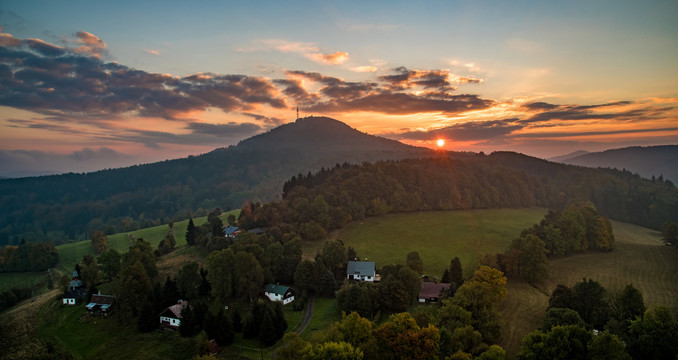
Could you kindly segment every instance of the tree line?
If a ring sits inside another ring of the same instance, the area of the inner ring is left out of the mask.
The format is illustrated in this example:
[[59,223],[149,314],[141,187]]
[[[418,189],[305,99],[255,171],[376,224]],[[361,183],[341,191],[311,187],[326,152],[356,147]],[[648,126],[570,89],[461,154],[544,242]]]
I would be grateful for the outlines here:
[[505,274],[520,276],[532,284],[537,285],[543,283],[548,277],[548,257],[560,256],[585,251],[610,251],[614,249],[614,237],[610,221],[605,217],[599,214],[591,203],[572,203],[563,211],[550,210],[539,223],[522,230],[520,236],[513,239],[508,250],[503,253],[495,254],[486,254],[479,260],[483,264],[495,267],[502,270]]
[[521,360],[536,359],[607,359],[616,360],[639,359],[674,359],[678,351],[678,341],[675,336],[678,329],[678,321],[668,307],[658,306],[647,309],[644,304],[642,293],[630,284],[620,291],[611,293],[595,280],[585,278],[570,287],[559,284],[552,293],[549,299],[549,306],[540,329],[528,334],[523,338],[521,348],[517,358]]
[[[413,211],[501,208],[515,208],[537,206],[563,210],[573,203],[589,203],[602,214],[608,217],[655,228],[659,228],[678,213],[678,189],[674,186],[642,179],[637,176],[617,171],[588,169],[551,163],[517,154],[496,153],[492,155],[461,159],[440,158],[387,161],[357,165],[344,164],[312,174],[295,176],[283,185],[283,200],[262,205],[256,204],[243,207],[238,223],[247,228],[255,227],[290,228],[307,240],[321,239],[331,230],[341,228],[350,221],[372,216]],[[594,243],[566,244],[556,241],[549,250],[554,254],[597,247]],[[601,218],[594,218],[599,224],[586,223],[587,230],[598,229],[598,241],[609,242],[609,236],[604,233],[610,226]],[[580,218],[567,219],[573,212],[565,212],[562,221],[581,222]],[[580,209],[585,221],[591,220],[587,212]]]
[[6,245],[0,251],[0,272],[32,272],[43,271],[53,267],[59,262],[59,255],[57,250],[51,242],[35,243],[29,243],[23,242],[18,246]]

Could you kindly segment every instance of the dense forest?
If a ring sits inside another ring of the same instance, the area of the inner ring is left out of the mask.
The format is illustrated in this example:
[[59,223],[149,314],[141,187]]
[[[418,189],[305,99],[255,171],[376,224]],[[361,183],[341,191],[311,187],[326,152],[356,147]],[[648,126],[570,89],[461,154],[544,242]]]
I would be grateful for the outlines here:
[[346,164],[312,174],[295,176],[283,185],[283,200],[261,206],[255,204],[242,208],[240,224],[246,228],[274,226],[291,226],[306,240],[320,239],[330,230],[340,228],[352,220],[392,213],[416,211],[530,207],[535,206],[562,209],[573,203],[591,202],[601,214],[610,218],[658,229],[678,214],[678,189],[671,183],[647,180],[626,172],[611,170],[599,170],[556,164],[514,153],[494,153],[488,156],[481,154],[464,159],[436,158],[378,162],[373,164],[352,165]]
[[295,174],[347,161],[357,163],[387,159],[400,159],[432,155],[431,150],[409,146],[395,141],[364,134],[336,120],[310,117],[298,120],[242,141],[236,146],[218,149],[203,155],[149,164],[82,174],[72,174],[0,180],[0,245],[9,244],[17,245],[24,238],[27,242],[52,241],[57,244],[73,239],[82,240],[93,231],[100,230],[107,234],[144,228],[194,216],[205,216],[208,210],[218,206],[225,209],[237,208],[250,201],[271,201],[280,197],[281,184]]

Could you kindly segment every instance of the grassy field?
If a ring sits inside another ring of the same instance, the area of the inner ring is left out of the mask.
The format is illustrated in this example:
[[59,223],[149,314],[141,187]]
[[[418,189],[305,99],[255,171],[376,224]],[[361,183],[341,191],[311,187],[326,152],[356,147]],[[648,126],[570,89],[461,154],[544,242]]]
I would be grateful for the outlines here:
[[633,225],[616,222],[612,222],[617,248],[611,252],[590,252],[550,260],[549,268],[549,278],[546,284],[538,289],[522,281],[510,280],[508,284],[508,295],[501,305],[501,311],[505,324],[502,345],[510,353],[515,353],[519,350],[520,341],[524,335],[536,329],[541,323],[548,305],[548,298],[552,290],[560,283],[570,287],[585,277],[598,281],[611,293],[619,291],[628,284],[632,284],[642,292],[646,306],[665,305],[678,311],[678,250],[664,246],[660,240],[661,236],[658,232]]
[[[130,235],[137,239],[141,238],[150,243],[153,248],[157,248],[158,244],[164,239],[169,230],[168,224],[159,226],[123,233],[118,233],[107,236],[109,247],[113,248],[122,253],[128,252],[129,246]],[[74,265],[82,260],[83,255],[87,254],[94,255],[94,250],[90,241],[82,241],[58,246],[57,247],[60,257],[60,262],[57,269],[60,271],[69,273],[73,271]],[[185,235],[188,224],[188,219],[174,223],[174,233],[176,241],[176,246],[179,247],[186,245]],[[199,226],[207,222],[207,217],[200,217],[193,219],[195,225]],[[225,223],[228,215],[232,213],[237,217],[240,210],[234,210],[229,212],[222,214],[221,219]]]
[[[547,211],[542,208],[530,208],[528,209],[500,209],[412,213],[391,215],[375,218],[369,218],[361,222],[354,222],[341,230],[337,236],[347,246],[353,247],[361,258],[375,261],[378,267],[388,264],[404,264],[407,254],[412,251],[418,252],[423,261],[425,274],[441,277],[445,268],[449,266],[450,260],[456,256],[460,258],[465,277],[471,276],[479,255],[506,251],[510,245],[512,239],[518,236],[521,230],[539,221]],[[306,246],[305,251],[315,254],[313,247]]]
[[0,292],[10,289],[14,287],[26,288],[30,288],[32,285],[41,287],[46,284],[47,280],[47,271],[41,272],[17,273],[0,273]]

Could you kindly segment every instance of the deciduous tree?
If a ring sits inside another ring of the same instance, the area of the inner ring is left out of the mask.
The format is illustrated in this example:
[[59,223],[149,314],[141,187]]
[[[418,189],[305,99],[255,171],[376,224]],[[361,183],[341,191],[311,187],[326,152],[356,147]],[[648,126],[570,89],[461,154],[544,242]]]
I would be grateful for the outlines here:
[[106,249],[107,245],[107,238],[103,231],[91,231],[90,236],[91,242],[96,254],[100,254],[101,253]]

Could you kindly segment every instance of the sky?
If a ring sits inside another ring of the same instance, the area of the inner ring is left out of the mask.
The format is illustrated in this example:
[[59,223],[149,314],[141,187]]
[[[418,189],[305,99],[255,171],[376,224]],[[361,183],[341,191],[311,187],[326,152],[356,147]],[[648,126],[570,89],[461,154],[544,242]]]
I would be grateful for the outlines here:
[[596,151],[621,147],[678,144],[678,1],[317,1],[61,1],[3,0],[0,4],[0,176],[90,171],[202,154],[295,120],[297,107],[301,116],[329,116],[361,131],[418,146],[437,147],[436,141],[443,138],[447,151],[515,151],[545,159],[579,150]]

